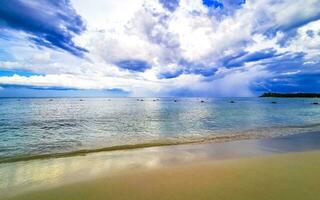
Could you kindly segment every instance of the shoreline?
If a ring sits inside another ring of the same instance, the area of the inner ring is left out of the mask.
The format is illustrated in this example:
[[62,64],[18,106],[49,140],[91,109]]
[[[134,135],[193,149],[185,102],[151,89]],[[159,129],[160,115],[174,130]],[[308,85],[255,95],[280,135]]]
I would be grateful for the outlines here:
[[0,164],[7,163],[20,162],[22,161],[39,160],[45,159],[60,158],[78,156],[84,156],[88,154],[95,153],[105,152],[120,151],[132,150],[148,148],[157,147],[166,147],[178,145],[189,145],[193,144],[212,143],[221,143],[231,141],[237,141],[249,139],[259,139],[263,138],[257,137],[247,134],[226,134],[224,135],[218,135],[210,137],[205,138],[205,137],[197,139],[191,139],[182,141],[176,140],[161,140],[148,143],[140,143],[134,144],[120,145],[91,149],[82,149],[73,151],[57,153],[47,154],[34,155],[30,156],[12,157],[4,158],[0,159]]
[[[0,158],[0,165],[6,163],[10,163],[26,161],[59,158],[78,156],[84,156],[93,153],[106,152],[131,150],[147,148],[160,147],[172,146],[181,145],[204,144],[208,144],[223,143],[232,141],[236,141],[256,139],[270,139],[280,137],[284,137],[297,134],[307,134],[310,132],[314,132],[314,130],[308,132],[308,128],[320,127],[320,123],[313,123],[315,124],[299,125],[294,125],[283,127],[273,127],[252,129],[241,132],[237,132],[226,134],[213,134],[205,136],[197,137],[193,137],[178,139],[161,139],[147,142],[143,143],[131,144],[127,144],[111,146],[88,149],[82,149],[71,151],[52,153],[46,154],[30,155],[11,157],[6,157]],[[274,134],[270,134],[271,131]]]
[[[9,197],[13,195],[18,195],[31,194],[57,188],[63,189],[65,186],[80,185],[85,183],[90,185],[95,184],[97,179],[111,180],[115,177],[139,173],[148,173],[152,171],[163,170],[169,170],[165,173],[172,173],[170,169],[192,166],[197,166],[203,163],[207,163],[210,167],[212,163],[227,163],[235,161],[267,159],[275,157],[293,155],[316,154],[314,157],[320,158],[320,132],[314,132],[280,137],[276,138],[242,140],[230,141],[222,143],[209,143],[186,145],[178,145],[137,149],[125,151],[116,151],[92,153],[82,156],[63,157],[10,163],[4,163],[0,165],[0,176],[2,180],[0,183],[0,197]],[[306,164],[317,160],[307,159]],[[207,167],[201,171],[208,171]],[[190,175],[185,175],[191,179]],[[269,167],[268,163],[265,167]]]

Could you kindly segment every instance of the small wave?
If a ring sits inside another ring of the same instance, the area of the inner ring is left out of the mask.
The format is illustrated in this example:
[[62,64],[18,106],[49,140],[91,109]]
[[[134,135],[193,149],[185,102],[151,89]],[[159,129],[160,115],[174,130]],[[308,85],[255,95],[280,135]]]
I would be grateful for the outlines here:
[[44,154],[38,155],[24,156],[5,158],[0,159],[0,164],[3,163],[17,162],[22,161],[26,161],[38,159],[59,158],[63,157],[82,156],[86,155],[90,153],[106,152],[111,151],[128,150],[153,147],[169,146],[187,144],[192,144],[210,142],[224,142],[234,140],[248,139],[253,138],[248,135],[240,134],[242,135],[238,135],[232,134],[234,135],[219,135],[208,138],[198,138],[200,139],[191,138],[179,141],[180,140],[165,140],[157,141],[146,143],[131,144],[125,145],[120,145],[101,148],[91,149],[86,149],[67,152],[60,153]]
[[7,163],[32,160],[39,159],[60,158],[65,157],[80,156],[84,156],[90,153],[106,152],[111,151],[129,150],[145,148],[178,145],[189,144],[212,143],[216,143],[232,141],[238,140],[255,139],[272,138],[276,137],[296,134],[301,133],[306,133],[315,130],[310,128],[320,127],[320,123],[313,123],[315,124],[300,125],[296,125],[281,127],[267,127],[248,130],[241,132],[235,132],[231,134],[215,134],[207,136],[198,136],[183,138],[168,139],[164,140],[158,140],[146,143],[131,144],[112,146],[100,148],[92,149],[85,149],[67,152],[56,153],[36,155],[25,156],[11,157],[6,157],[0,158],[0,163]]

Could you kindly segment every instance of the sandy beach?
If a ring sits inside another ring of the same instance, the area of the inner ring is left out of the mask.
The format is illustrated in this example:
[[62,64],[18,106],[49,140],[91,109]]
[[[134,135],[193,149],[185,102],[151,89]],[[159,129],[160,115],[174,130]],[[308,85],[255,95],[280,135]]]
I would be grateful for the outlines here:
[[144,171],[132,171],[119,175],[98,178],[93,180],[59,186],[48,189],[38,190],[8,199],[22,200],[51,199],[66,199],[70,200],[83,199],[91,200],[110,199],[209,199],[271,199],[291,200],[296,199],[314,200],[318,199],[320,192],[318,187],[320,183],[320,176],[318,172],[320,165],[320,151],[311,152],[296,153],[255,158],[247,158],[218,161],[212,161],[196,163],[182,166],[167,167]]
[[258,140],[247,140],[213,144],[182,145],[110,152],[103,152],[81,156],[34,160],[2,164],[0,166],[1,176],[3,180],[0,186],[0,198],[8,200],[64,199],[73,200],[84,199],[88,200],[111,199],[242,199],[317,199],[320,194],[318,187],[320,183],[320,176],[318,172],[320,166],[319,133],[309,133],[278,138]]

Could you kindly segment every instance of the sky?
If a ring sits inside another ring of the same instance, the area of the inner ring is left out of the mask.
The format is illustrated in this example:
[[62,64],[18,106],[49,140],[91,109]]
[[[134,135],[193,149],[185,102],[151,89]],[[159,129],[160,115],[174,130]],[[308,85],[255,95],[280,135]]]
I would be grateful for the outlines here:
[[0,97],[29,96],[135,96],[143,97],[162,96],[203,97],[233,97],[256,96],[264,92],[320,92],[320,0],[139,0],[97,0],[93,1],[83,0],[2,0],[0,8]]

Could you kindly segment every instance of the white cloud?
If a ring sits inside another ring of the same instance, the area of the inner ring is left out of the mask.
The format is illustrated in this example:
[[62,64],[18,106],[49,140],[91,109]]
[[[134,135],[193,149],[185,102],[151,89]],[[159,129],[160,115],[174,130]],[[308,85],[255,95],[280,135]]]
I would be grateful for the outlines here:
[[307,54],[307,59],[316,59],[320,54],[320,45],[319,47],[320,41],[320,20],[319,20],[312,22],[303,26],[297,30],[297,35],[290,41],[286,50],[291,51],[298,51],[303,52]]
[[[139,96],[163,93],[167,94],[171,91],[186,88],[195,93],[200,92],[208,94],[222,96],[239,96],[253,95],[250,86],[259,80],[272,76],[259,62],[247,64],[236,70],[228,70],[221,63],[221,58],[236,54],[242,51],[255,52],[271,48],[275,49],[277,53],[294,52],[303,52],[307,54],[306,62],[311,62],[319,58],[320,30],[320,21],[303,24],[303,20],[319,14],[320,1],[316,0],[305,1],[299,0],[295,1],[287,0],[280,1],[258,0],[247,0],[245,5],[236,10],[230,15],[217,17],[210,15],[209,9],[202,4],[202,0],[181,0],[178,8],[172,13],[162,8],[161,4],[156,0],[124,0],[120,1],[98,0],[93,3],[86,0],[71,0],[72,4],[87,24],[87,31],[74,39],[77,44],[89,50],[84,59],[73,56],[61,51],[46,48],[38,49],[27,40],[28,34],[22,33],[10,33],[15,40],[0,40],[0,44],[10,53],[15,56],[13,60],[0,61],[1,67],[8,70],[21,69],[44,75],[27,77],[17,75],[10,77],[0,77],[0,84],[29,85],[47,87],[63,87],[83,89],[105,89],[120,88]],[[170,79],[158,79],[158,73],[182,71],[187,67],[195,67],[200,68],[217,68],[217,74],[209,80],[198,74],[183,74],[178,77]],[[122,60],[144,60],[153,66],[141,74],[119,69],[114,63]],[[291,38],[287,45],[282,46],[278,43],[286,36],[286,30],[294,27],[297,21],[303,25],[297,29],[297,35]],[[274,36],[270,37],[265,32],[270,30],[275,31]],[[315,33],[311,38],[307,33],[310,29]],[[185,61],[191,65],[186,66],[180,61]]]
[[95,0],[94,3],[86,0],[71,0],[72,4],[76,10],[82,17],[86,21],[87,25],[90,30],[99,30],[108,29],[110,30],[116,26],[121,25],[131,19],[137,10],[141,9],[142,3],[143,5],[144,0],[123,0],[119,1],[109,0]]

